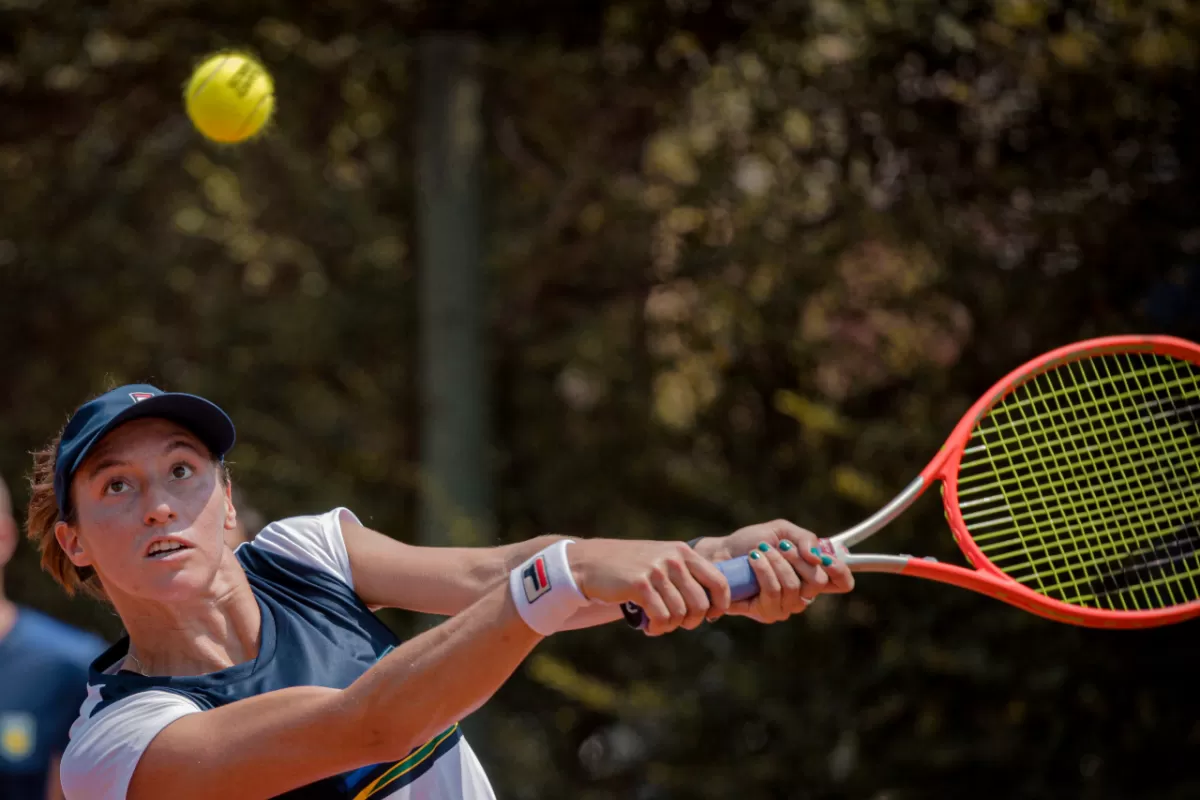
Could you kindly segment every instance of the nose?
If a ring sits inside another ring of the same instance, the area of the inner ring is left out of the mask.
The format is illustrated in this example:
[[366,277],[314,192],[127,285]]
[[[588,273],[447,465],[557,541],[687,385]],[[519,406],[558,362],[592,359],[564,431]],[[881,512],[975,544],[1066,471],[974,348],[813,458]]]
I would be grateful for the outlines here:
[[144,523],[149,526],[161,526],[176,519],[176,513],[171,502],[170,494],[164,489],[158,486],[152,486],[146,496],[146,509],[144,517]]

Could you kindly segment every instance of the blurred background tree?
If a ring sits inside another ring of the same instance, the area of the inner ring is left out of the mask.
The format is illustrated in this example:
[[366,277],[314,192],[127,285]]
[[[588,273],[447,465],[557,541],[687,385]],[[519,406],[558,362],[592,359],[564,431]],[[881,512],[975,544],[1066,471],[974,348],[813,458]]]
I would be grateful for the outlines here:
[[[1135,331],[1198,337],[1200,303],[1197,118],[1200,9],[1185,3],[926,2],[606,2],[242,4],[220,0],[100,4],[14,0],[0,5],[0,289],[4,414],[0,468],[13,484],[76,404],[111,381],[144,380],[213,397],[240,425],[234,475],[247,500],[270,517],[350,505],[373,527],[413,540],[420,506],[416,147],[417,39],[427,31],[468,31],[482,43],[486,319],[496,539],[511,540],[548,532],[687,539],[782,515],[823,533],[852,524],[912,478],[976,395],[1010,368],[1046,349],[1084,336]],[[616,626],[549,639],[492,704],[485,762],[502,798],[1196,798],[1200,735],[1190,678],[1198,657],[1189,626],[1128,634],[1067,629],[953,590],[887,577],[865,577],[852,597],[820,600],[802,619],[765,629],[735,619],[656,641]],[[267,136],[238,148],[202,142],[181,113],[180,90],[194,62],[221,46],[256,51],[276,77],[278,116]],[[100,606],[64,600],[24,548],[8,582],[17,598],[114,637],[116,620]],[[892,530],[891,546],[955,558],[934,498]],[[402,633],[419,623],[388,613]]]

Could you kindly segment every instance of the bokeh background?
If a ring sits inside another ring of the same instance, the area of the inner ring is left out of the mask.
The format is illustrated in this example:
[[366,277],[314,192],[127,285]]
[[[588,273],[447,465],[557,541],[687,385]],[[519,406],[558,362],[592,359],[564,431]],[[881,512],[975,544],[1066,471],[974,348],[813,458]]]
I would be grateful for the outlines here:
[[[113,382],[142,381],[210,396],[233,414],[241,438],[231,458],[240,497],[268,518],[349,505],[374,527],[406,540],[485,544],[549,533],[686,539],[780,516],[826,534],[858,521],[910,480],[981,391],[1010,369],[1045,350],[1087,336],[1131,332],[1200,337],[1199,5],[1173,1],[919,0],[368,2],[0,1],[0,469],[22,504],[30,451],[52,437],[75,405]],[[1194,798],[1200,796],[1196,625],[1144,632],[1098,632],[1059,626],[957,590],[888,576],[864,576],[852,596],[821,599],[802,618],[766,628],[738,619],[651,641],[619,625],[550,638],[470,726],[501,798],[1055,798]],[[236,148],[203,142],[183,114],[180,93],[192,67],[211,50],[240,47],[259,55],[277,80],[277,116],[265,136]],[[112,638],[121,630],[104,607],[62,597],[24,545],[6,580],[15,598]],[[934,494],[885,534],[888,547],[956,559]],[[388,623],[409,634],[433,622],[388,612]]]

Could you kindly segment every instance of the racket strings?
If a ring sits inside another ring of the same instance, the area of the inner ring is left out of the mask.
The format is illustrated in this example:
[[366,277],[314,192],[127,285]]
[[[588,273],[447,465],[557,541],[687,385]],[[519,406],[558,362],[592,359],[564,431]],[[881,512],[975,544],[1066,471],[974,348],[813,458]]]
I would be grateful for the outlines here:
[[[1143,530],[1148,524],[1148,509],[1132,501],[1138,499],[1130,495],[1113,497],[1111,493],[1103,491],[1094,482],[1085,489],[1091,490],[1080,493],[1084,496],[1078,499],[1073,495],[1068,495],[1068,499],[1076,500],[1072,506],[1078,506],[1079,499],[1088,500],[1093,507],[1097,504],[1105,504],[1109,506],[1110,515],[1119,517],[1122,510],[1131,512],[1129,516],[1136,517],[1136,521]],[[1071,566],[1084,568],[1084,575],[1089,575],[1095,572],[1097,561],[1104,562],[1111,553],[1113,545],[1111,527],[1112,523],[1128,525],[1132,520],[1128,518],[1110,520],[1110,527],[1100,528],[1099,532],[1105,535],[1100,540],[1104,547],[1088,546],[1078,538],[1069,541],[1073,548],[1061,548],[1069,558],[1072,549],[1079,558]],[[1113,464],[1110,458],[1107,463],[1094,465],[1100,469],[1113,469],[1119,484],[1129,484],[1131,476],[1141,464],[1133,463],[1121,463]],[[1158,588],[1159,583],[1142,576],[1141,582],[1146,590],[1154,596],[1149,598],[1150,605],[1162,606],[1180,598],[1165,597]],[[1081,587],[1095,582],[1077,576],[1070,580],[1060,581],[1058,588],[1060,592],[1072,591],[1077,600],[1083,600]],[[1127,608],[1131,606],[1130,598],[1114,594],[1111,591],[1098,599],[1116,601],[1102,604],[1116,607]],[[1161,481],[1143,482],[1143,488],[1148,490],[1142,494],[1160,497],[1163,493]],[[1111,415],[1114,407],[1113,398],[1107,395],[1100,398],[1098,405],[1102,405]],[[1062,519],[1063,524],[1078,524],[1087,520],[1071,519]],[[1172,510],[1169,503],[1167,509],[1169,521],[1174,522]],[[1093,388],[1090,382],[1082,386],[1088,391]],[[1136,602],[1139,598],[1134,597],[1134,607],[1145,604]],[[1096,401],[1095,393],[1092,392],[1091,400]],[[1122,415],[1114,414],[1114,418],[1120,419]],[[1092,529],[1093,539],[1097,530]],[[1153,563],[1152,559],[1147,559],[1147,563]],[[1041,563],[1032,565],[1040,568]],[[1152,522],[1162,524],[1156,519]],[[1098,550],[1100,558],[1096,558]],[[1144,426],[1139,426],[1145,432]],[[1128,441],[1122,445],[1128,446]]]
[[[1075,547],[1062,547],[1059,555],[1065,555],[1072,567],[1081,568],[1084,576],[1095,574],[1097,566],[1106,563],[1117,546],[1114,540],[1113,527],[1118,526],[1125,531],[1131,523],[1137,523],[1139,531],[1155,524],[1161,525],[1161,520],[1148,520],[1148,509],[1136,502],[1132,494],[1121,495],[1103,491],[1093,483],[1084,492],[1066,497],[1074,507],[1082,500],[1090,501],[1088,506],[1107,505],[1110,518],[1107,525],[1099,528],[1086,526],[1088,520],[1070,519],[1060,520],[1061,524],[1081,526],[1093,535],[1091,545],[1080,537],[1065,542]],[[1139,582],[1150,598],[1129,597],[1109,591],[1098,596],[1101,606],[1126,609],[1143,605],[1161,607],[1181,600],[1177,593],[1166,597],[1160,590],[1160,582],[1143,575]],[[1112,470],[1118,484],[1130,484],[1137,476],[1137,468],[1140,464],[1101,459],[1099,463],[1090,465],[1099,470]],[[1059,581],[1057,588],[1060,593],[1071,593],[1077,601],[1086,601],[1084,586],[1095,585],[1095,580],[1078,577],[1079,569],[1074,569],[1072,579]],[[1096,396],[1093,383],[1089,382],[1083,385],[1093,403],[1107,411],[1117,422],[1128,424],[1127,415],[1121,414],[1111,395]],[[1161,481],[1143,481],[1142,488],[1149,488],[1148,495],[1163,497]],[[1136,427],[1143,433],[1161,433],[1145,426],[1143,412],[1138,420],[1144,424]],[[1175,523],[1173,510],[1168,500],[1168,522]],[[1161,436],[1154,436],[1157,445],[1162,446]],[[1103,364],[1092,363],[1096,373]],[[1136,603],[1140,599],[1148,599],[1149,603]],[[1128,450],[1128,441],[1120,444]],[[1101,546],[1096,546],[1097,532]],[[1153,559],[1146,559],[1146,563],[1153,564]],[[1077,556],[1073,562],[1069,557],[1073,555]],[[1165,417],[1151,415],[1160,420]],[[1122,519],[1122,512],[1129,512]]]
[[1097,354],[1059,365],[1028,379],[998,401],[977,424],[962,457],[957,481],[960,511],[973,540],[992,564],[1017,581],[1049,597],[1077,605],[1117,611],[1159,609],[1200,599],[1200,367],[1163,354]]
[[[1075,422],[1065,424],[1047,425],[1042,432],[1055,435],[1059,446],[1086,449],[1092,444],[1092,432],[1080,429]],[[993,475],[982,473],[972,475],[960,475],[959,485],[965,488],[959,494],[968,495],[979,492],[981,488],[972,485],[992,481]],[[1020,456],[1025,457],[1043,452],[1042,443],[1027,443],[1007,451],[1010,457]],[[1015,459],[1007,468],[1007,473],[1017,479],[1024,473],[1025,461]],[[1011,431],[1016,431],[1015,425],[1009,423],[997,426],[990,432],[996,435],[1009,436]],[[1188,384],[1182,381],[1172,381],[1163,388],[1177,388],[1181,390],[1188,388]],[[1135,431],[1128,431],[1125,435],[1129,442],[1138,439],[1145,434]],[[965,454],[970,455],[977,451],[982,452],[986,445],[980,444],[966,448]],[[1149,461],[1157,458],[1157,453],[1147,453],[1143,456]],[[1141,395],[1127,392],[1122,399],[1132,399]],[[1154,416],[1171,414],[1177,412],[1156,412]],[[1055,395],[1049,395],[1045,402],[1053,402]],[[1185,425],[1189,422],[1171,422],[1172,425]],[[1197,403],[1195,411],[1200,413],[1200,403]]]

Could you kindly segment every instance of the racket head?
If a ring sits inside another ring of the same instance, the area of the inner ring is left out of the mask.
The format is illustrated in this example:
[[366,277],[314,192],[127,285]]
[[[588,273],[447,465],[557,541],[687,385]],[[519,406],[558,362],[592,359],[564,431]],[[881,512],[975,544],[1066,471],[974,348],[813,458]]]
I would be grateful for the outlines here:
[[1179,338],[1160,336],[1114,336],[1083,341],[1051,351],[1019,367],[999,381],[966,413],[922,478],[942,481],[946,519],[961,550],[980,575],[942,564],[912,563],[904,572],[973,588],[1052,619],[1096,627],[1152,627],[1200,615],[1200,346]]

